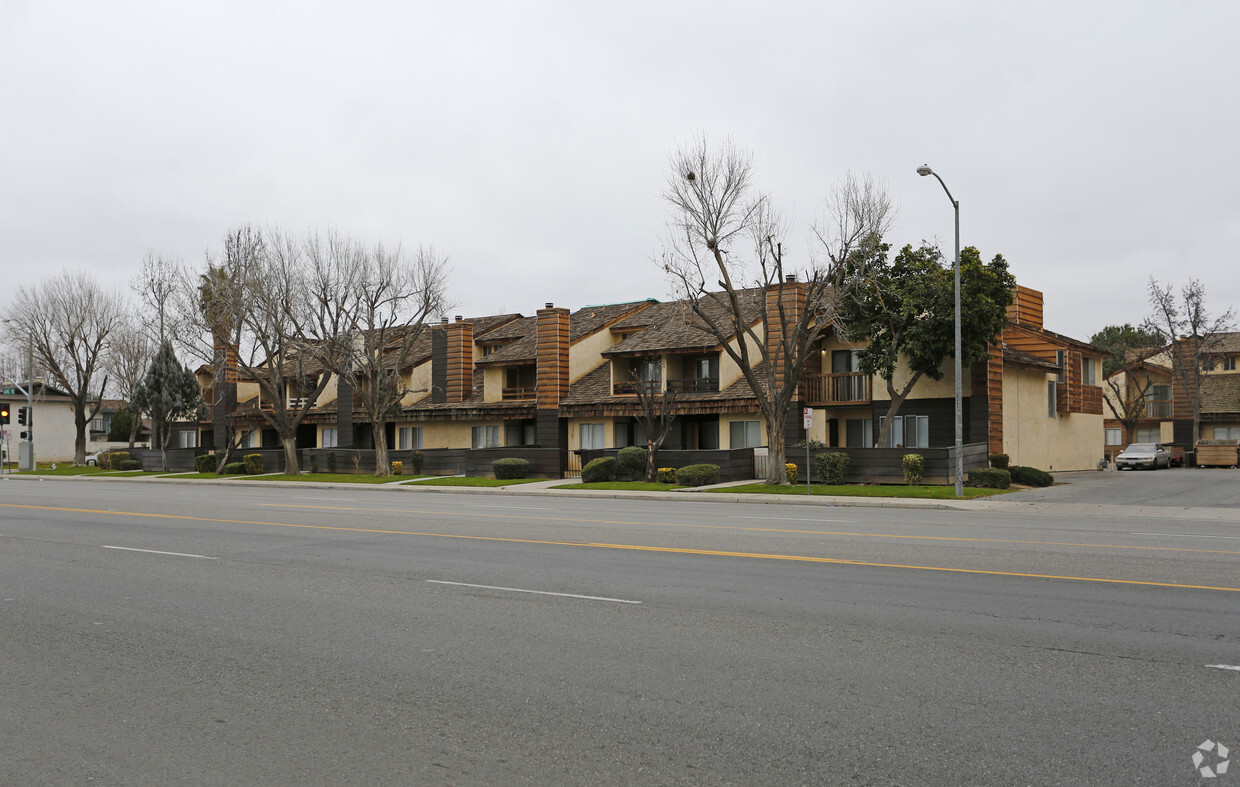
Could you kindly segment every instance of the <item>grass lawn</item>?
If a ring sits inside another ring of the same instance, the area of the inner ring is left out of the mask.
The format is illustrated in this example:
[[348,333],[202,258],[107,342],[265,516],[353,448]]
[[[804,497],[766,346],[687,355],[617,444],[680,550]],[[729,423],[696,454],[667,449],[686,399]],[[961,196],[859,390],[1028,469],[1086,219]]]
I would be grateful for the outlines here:
[[102,470],[95,466],[75,467],[70,464],[72,463],[58,464],[55,470],[49,466],[38,465],[34,471],[23,471],[22,474],[31,475],[72,476],[81,475],[107,473],[108,471]]
[[[335,483],[380,484],[400,481],[401,476],[377,476],[365,474],[321,473],[307,473],[298,475],[280,474],[253,476],[244,475],[224,476],[228,478],[256,481],[330,482]],[[218,477],[213,474],[209,474],[205,477]]]
[[490,478],[470,477],[444,477],[442,478],[432,478],[406,482],[407,485],[445,486],[458,487],[501,487],[536,482],[544,479],[511,479],[503,480]]
[[[886,498],[955,499],[954,487],[921,485],[917,486],[889,485],[842,485],[836,486],[814,485],[811,492],[816,496],[842,496]],[[787,486],[756,483],[755,484],[704,491],[711,493],[806,495],[806,487],[802,485]],[[1006,492],[1011,490],[988,489],[967,487],[963,489],[964,499],[983,497]]]
[[561,485],[551,488],[575,490],[579,489],[588,490],[649,491],[666,491],[676,488],[675,484],[651,482],[614,482],[599,482]]

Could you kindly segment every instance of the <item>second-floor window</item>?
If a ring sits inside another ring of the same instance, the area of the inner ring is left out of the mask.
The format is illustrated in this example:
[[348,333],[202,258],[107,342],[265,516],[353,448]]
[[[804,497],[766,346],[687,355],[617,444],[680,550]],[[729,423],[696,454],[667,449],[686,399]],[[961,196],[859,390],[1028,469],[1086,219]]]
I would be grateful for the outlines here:
[[1237,367],[1237,358],[1234,356],[1228,356],[1223,359],[1223,371],[1235,371]]
[[1096,378],[1096,359],[1088,357],[1082,357],[1082,384],[1090,386],[1097,385]]

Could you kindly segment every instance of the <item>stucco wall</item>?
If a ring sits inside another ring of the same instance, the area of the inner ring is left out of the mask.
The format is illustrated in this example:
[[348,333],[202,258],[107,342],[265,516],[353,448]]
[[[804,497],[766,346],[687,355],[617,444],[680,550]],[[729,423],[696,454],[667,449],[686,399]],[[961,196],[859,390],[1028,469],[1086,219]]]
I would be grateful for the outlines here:
[[1008,365],[1005,369],[1003,390],[1004,450],[1009,456],[1011,464],[1034,467],[1052,472],[1059,471],[1094,469],[1102,456],[1103,436],[1103,416],[1074,413],[1049,416],[1047,384],[1055,379],[1055,374]]
[[[66,402],[40,401],[36,398],[34,406],[35,459],[39,462],[72,462],[74,455],[75,432],[72,407]],[[11,423],[3,426],[7,433],[6,448],[8,452],[9,461],[16,462],[19,455],[20,433],[26,428],[18,423],[18,408],[26,405],[25,396],[17,397],[3,397],[10,407]],[[98,450],[87,441],[87,453]]]
[[721,450],[734,448],[731,444],[731,422],[736,421],[759,421],[760,445],[768,445],[767,432],[762,417],[758,412],[748,413],[720,414],[719,437]]
[[497,402],[502,400],[502,392],[504,381],[505,371],[504,367],[488,366],[484,368],[484,387],[483,398],[485,402]]
[[[740,368],[726,351],[721,351],[719,368],[720,390],[726,389],[742,377]],[[746,343],[751,363],[756,364],[761,358],[757,343],[751,338],[744,335],[743,339]],[[760,342],[763,338],[764,334],[761,324],[753,328]],[[739,348],[741,339],[734,338],[728,344],[734,348]]]
[[569,352],[569,377],[570,383],[575,382],[585,374],[596,368],[603,361],[601,353],[617,342],[609,329],[605,328],[590,334],[586,335],[570,345]]
[[410,391],[402,399],[402,405],[408,405],[424,398],[431,393],[431,365],[429,361],[411,368],[407,378],[407,385]]

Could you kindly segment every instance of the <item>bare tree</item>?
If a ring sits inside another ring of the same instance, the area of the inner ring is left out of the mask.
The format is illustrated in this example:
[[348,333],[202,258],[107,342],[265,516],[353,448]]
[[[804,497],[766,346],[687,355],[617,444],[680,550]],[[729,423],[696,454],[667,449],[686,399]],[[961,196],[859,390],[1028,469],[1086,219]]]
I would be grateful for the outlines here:
[[713,335],[738,367],[754,393],[766,427],[771,459],[766,482],[785,485],[785,428],[805,365],[833,318],[841,291],[844,263],[859,245],[882,236],[893,217],[893,205],[883,189],[868,179],[844,178],[828,196],[828,218],[814,229],[821,254],[799,270],[786,263],[783,239],[787,226],[768,196],[755,190],[752,159],[728,141],[714,150],[704,138],[671,154],[663,196],[673,211],[661,260],[677,297],[686,301],[698,325]]
[[1205,306],[1205,290],[1200,281],[1190,278],[1177,297],[1170,283],[1162,288],[1152,276],[1149,282],[1149,300],[1152,310],[1143,325],[1143,329],[1159,337],[1166,345],[1172,361],[1172,377],[1186,404],[1191,408],[1193,446],[1200,440],[1201,407],[1204,395],[1203,382],[1203,362],[1219,349],[1223,334],[1231,329],[1235,314],[1230,308],[1218,316],[1211,315]]
[[637,416],[646,437],[647,461],[645,475],[648,482],[656,481],[656,455],[670,434],[677,414],[677,391],[673,388],[664,387],[661,381],[652,381],[641,378],[640,365],[630,373],[640,412]]
[[36,364],[46,370],[53,383],[69,395],[74,416],[75,434],[74,466],[85,465],[88,423],[97,415],[100,406],[99,393],[107,387],[106,373],[103,383],[96,386],[95,382],[114,332],[125,316],[125,304],[118,293],[104,290],[87,274],[75,271],[65,271],[50,277],[36,287],[19,287],[9,311],[10,331],[21,344],[32,344]]
[[174,320],[170,313],[182,274],[182,266],[179,260],[161,255],[148,250],[141,263],[139,272],[129,285],[140,297],[150,316],[154,318],[149,325],[148,333],[156,347],[167,338],[169,326]]
[[1109,410],[1124,429],[1124,445],[1134,442],[1134,431],[1139,421],[1145,416],[1147,395],[1154,382],[1148,371],[1144,371],[1144,375],[1138,376],[1138,365],[1133,365],[1130,369],[1125,369],[1122,383],[1117,374],[1104,379],[1109,394],[1104,397]]
[[324,350],[319,356],[322,364],[352,389],[354,400],[371,424],[376,456],[376,475],[391,474],[385,425],[399,410],[402,399],[409,391],[403,375],[411,363],[414,345],[429,318],[449,307],[446,302],[447,258],[431,247],[419,247],[413,256],[406,255],[400,247],[368,246],[332,232],[324,238],[310,237],[305,244],[310,270],[311,323],[303,326],[300,332],[313,337]]
[[131,313],[119,323],[114,331],[105,362],[105,367],[116,389],[119,398],[123,400],[131,415],[128,439],[129,447],[133,448],[142,419],[142,413],[133,407],[136,392],[153,361],[155,353],[155,345],[147,335],[139,316]]

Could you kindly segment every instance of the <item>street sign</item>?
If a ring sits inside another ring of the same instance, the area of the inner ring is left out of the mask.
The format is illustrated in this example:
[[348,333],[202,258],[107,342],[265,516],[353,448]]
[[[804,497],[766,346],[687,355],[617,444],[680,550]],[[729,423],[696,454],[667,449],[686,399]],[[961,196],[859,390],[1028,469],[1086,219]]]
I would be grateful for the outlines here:
[[803,427],[806,431],[812,428],[813,422],[812,408],[806,406],[803,410]]

